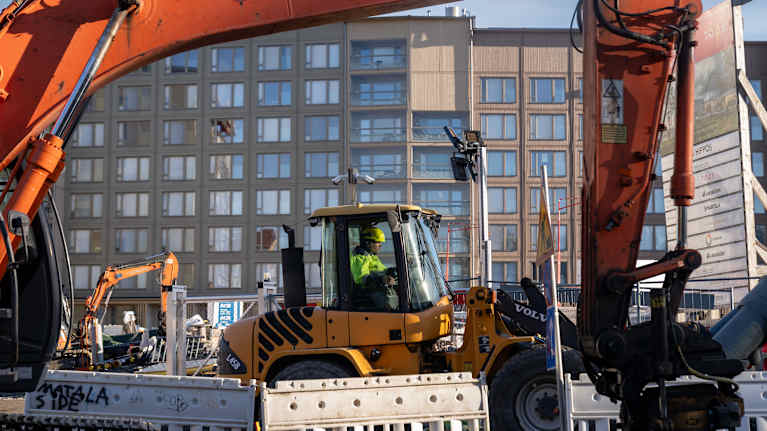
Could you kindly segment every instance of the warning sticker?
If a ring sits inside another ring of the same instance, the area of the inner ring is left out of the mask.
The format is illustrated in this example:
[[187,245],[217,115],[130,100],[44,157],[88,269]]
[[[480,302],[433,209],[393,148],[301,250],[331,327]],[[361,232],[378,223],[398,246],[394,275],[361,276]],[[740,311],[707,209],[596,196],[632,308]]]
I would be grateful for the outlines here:
[[601,124],[623,124],[624,97],[623,92],[623,81],[615,79],[602,79],[601,114]]
[[601,140],[603,143],[626,144],[627,142],[627,129],[625,125],[619,124],[601,124]]

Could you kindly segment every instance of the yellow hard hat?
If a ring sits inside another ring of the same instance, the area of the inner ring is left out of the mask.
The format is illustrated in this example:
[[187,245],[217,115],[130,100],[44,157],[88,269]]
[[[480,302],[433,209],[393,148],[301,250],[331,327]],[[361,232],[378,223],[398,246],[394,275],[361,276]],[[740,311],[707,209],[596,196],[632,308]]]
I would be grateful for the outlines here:
[[361,239],[379,243],[385,243],[385,236],[382,230],[376,227],[365,227],[361,232]]

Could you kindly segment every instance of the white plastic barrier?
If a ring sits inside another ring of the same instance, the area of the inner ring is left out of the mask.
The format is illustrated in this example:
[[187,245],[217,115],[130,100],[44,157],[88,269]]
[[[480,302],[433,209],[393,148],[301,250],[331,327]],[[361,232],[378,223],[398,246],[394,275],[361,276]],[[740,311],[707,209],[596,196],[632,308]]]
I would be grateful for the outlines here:
[[[618,420],[619,412],[619,404],[612,403],[607,397],[597,393],[587,375],[583,374],[576,380],[572,380],[570,375],[565,375],[565,387],[573,424],[578,424],[578,429],[588,429],[587,424],[591,421],[595,422],[597,431],[609,431],[609,420]],[[751,420],[755,422],[757,431],[767,431],[767,388],[767,372],[744,372],[734,378],[739,386],[738,394],[743,398],[745,414],[737,431],[749,431]],[[684,376],[676,380],[677,383],[684,383],[703,382],[702,380],[688,376]]]
[[385,425],[384,429],[405,430],[405,424],[410,424],[412,431],[422,431],[424,423],[428,423],[431,431],[443,431],[445,422],[450,422],[450,430],[462,430],[465,421],[472,431],[479,431],[481,421],[485,424],[484,430],[489,429],[487,390],[484,378],[473,379],[470,373],[442,373],[417,375],[292,381],[278,382],[274,390],[261,385],[261,426],[263,431],[277,431],[313,428],[345,430],[347,426],[362,431],[364,426]]
[[195,427],[209,427],[210,431],[229,429],[252,431],[254,422],[255,385],[241,387],[239,379],[164,376],[49,370],[34,392],[27,393],[25,401],[25,414],[85,418],[91,417],[108,418],[140,418],[154,425],[169,425],[169,429],[180,429],[185,425]]

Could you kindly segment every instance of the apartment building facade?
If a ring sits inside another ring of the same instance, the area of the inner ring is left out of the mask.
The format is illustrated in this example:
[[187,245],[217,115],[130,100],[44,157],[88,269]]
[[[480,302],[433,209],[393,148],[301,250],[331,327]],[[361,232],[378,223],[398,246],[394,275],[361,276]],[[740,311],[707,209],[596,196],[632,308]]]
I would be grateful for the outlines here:
[[[444,215],[439,244],[447,275],[460,288],[479,273],[478,194],[477,185],[453,181],[449,160],[453,151],[441,127],[480,129],[488,147],[490,233],[493,245],[493,281],[515,281],[524,276],[533,276],[543,166],[547,167],[550,180],[554,221],[559,238],[561,283],[577,283],[580,278],[579,196],[582,183],[582,134],[581,59],[564,30],[474,29],[469,17],[386,17],[336,24],[217,45],[179,54],[142,68],[96,92],[68,147],[68,166],[55,191],[69,236],[76,297],[81,304],[106,264],[131,261],[171,248],[181,261],[180,283],[188,286],[190,296],[252,294],[266,273],[281,284],[280,249],[288,244],[280,225],[294,227],[298,244],[305,246],[307,285],[319,287],[319,230],[308,225],[306,219],[315,208],[358,201],[363,203],[408,202],[437,210]],[[159,287],[153,273],[122,281],[112,297],[111,318],[117,321],[123,310],[136,310],[140,320],[152,318],[158,309]],[[662,189],[656,185],[640,247],[645,258],[662,256],[665,245]],[[333,185],[330,180],[352,168],[377,179],[375,184]]]

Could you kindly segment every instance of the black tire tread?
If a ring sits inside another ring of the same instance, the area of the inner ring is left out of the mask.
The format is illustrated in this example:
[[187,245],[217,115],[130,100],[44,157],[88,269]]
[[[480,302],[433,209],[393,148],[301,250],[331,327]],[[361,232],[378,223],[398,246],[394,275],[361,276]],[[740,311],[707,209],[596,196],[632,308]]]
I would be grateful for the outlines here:
[[[545,372],[545,362],[546,350],[544,345],[537,345],[532,348],[518,353],[510,357],[497,374],[493,377],[489,393],[491,427],[492,431],[534,431],[523,428],[518,419],[515,411],[516,399],[527,381]],[[565,372],[577,375],[585,372],[580,354],[574,350],[564,348],[562,352]],[[548,372],[552,379],[554,379],[554,372]],[[503,408],[504,404],[511,408]]]
[[269,381],[269,386],[273,388],[277,381],[288,380],[302,380],[317,379],[354,377],[355,373],[345,366],[329,360],[311,359],[307,359],[292,363],[286,366],[275,374],[273,378]]

